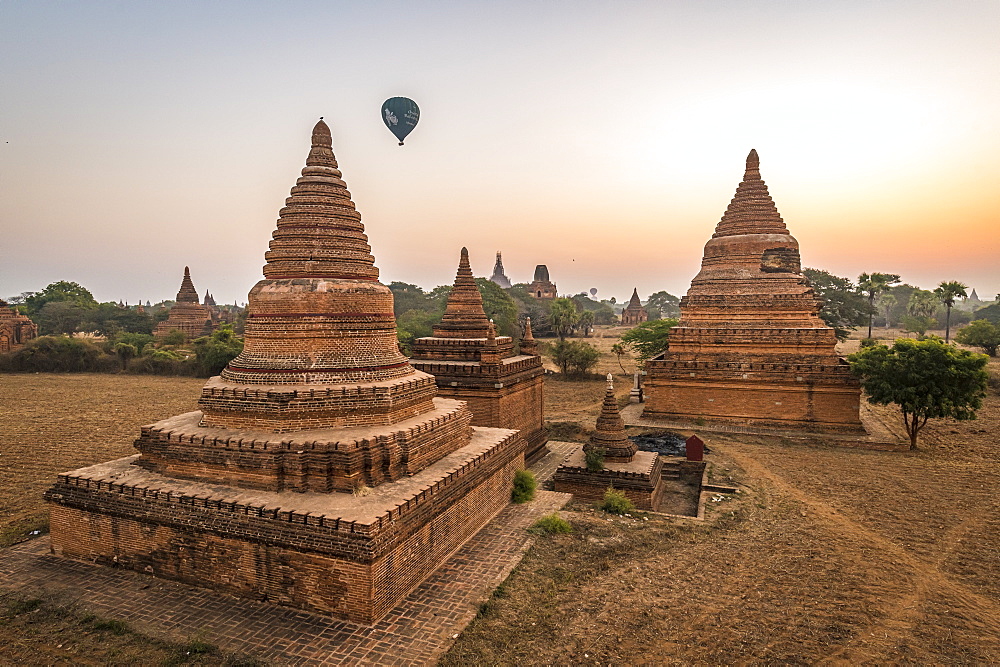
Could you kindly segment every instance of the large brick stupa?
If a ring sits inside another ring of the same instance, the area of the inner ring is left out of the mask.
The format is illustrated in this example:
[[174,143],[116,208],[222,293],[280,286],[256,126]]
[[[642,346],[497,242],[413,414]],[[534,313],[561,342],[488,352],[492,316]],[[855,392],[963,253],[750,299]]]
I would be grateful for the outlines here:
[[526,460],[532,463],[546,454],[547,433],[544,423],[544,370],[528,326],[520,354],[515,354],[513,339],[508,336],[496,336],[492,323],[485,314],[482,297],[470,267],[467,249],[462,248],[456,277],[441,322],[433,327],[433,336],[420,338],[414,341],[412,363],[418,369],[431,374],[435,377],[440,395],[467,401],[472,412],[474,425],[519,429],[526,442]]
[[680,324],[670,330],[669,351],[647,362],[646,401],[642,417],[658,419],[701,420],[795,429],[864,432],[859,419],[860,389],[846,362],[835,353],[836,335],[818,316],[820,302],[801,271],[798,242],[790,235],[760,175],[758,155],[753,149],[747,158],[745,176],[705,249],[701,268],[680,304]]
[[412,367],[398,351],[391,291],[380,282],[364,229],[334,156],[329,128],[322,120],[314,127],[309,157],[276,225],[262,280],[250,291],[243,352],[203,388],[198,410],[145,426],[135,445],[141,454],[62,474],[46,495],[51,507],[51,541],[54,554],[124,566],[153,574],[369,623],[381,617],[509,502],[512,476],[523,466],[524,439],[514,430],[471,427],[472,414],[464,402],[436,396],[435,378]]

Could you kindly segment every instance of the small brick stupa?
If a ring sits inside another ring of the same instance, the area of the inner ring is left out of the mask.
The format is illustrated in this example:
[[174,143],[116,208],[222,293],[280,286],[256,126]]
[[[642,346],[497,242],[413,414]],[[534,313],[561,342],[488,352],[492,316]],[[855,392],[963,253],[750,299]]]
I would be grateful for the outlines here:
[[547,438],[543,415],[544,371],[529,324],[520,354],[515,354],[513,340],[510,336],[496,336],[492,323],[485,314],[482,298],[471,269],[466,248],[462,248],[458,270],[441,322],[433,327],[433,336],[420,338],[413,342],[412,365],[419,370],[432,374],[436,379],[439,395],[466,401],[473,412],[473,425],[519,429],[526,442],[526,461],[532,462],[545,455]]
[[622,314],[622,324],[626,326],[633,326],[640,323],[648,321],[648,312],[642,306],[635,287],[632,295]]
[[37,337],[37,325],[29,318],[19,312],[4,301],[0,299],[0,354],[9,353],[21,347],[30,340]]
[[859,419],[860,389],[846,362],[836,354],[836,334],[818,317],[819,302],[800,267],[798,242],[790,235],[761,178],[757,153],[752,150],[747,159],[745,176],[704,251],[702,267],[680,305],[680,323],[670,331],[669,350],[647,362],[645,418],[730,422],[780,428],[864,432]]
[[318,610],[365,624],[379,619],[510,501],[511,479],[523,465],[524,440],[513,430],[471,427],[472,414],[464,402],[436,396],[435,378],[414,369],[398,351],[391,290],[380,284],[364,228],[334,157],[329,127],[321,121],[314,127],[309,157],[276,225],[262,280],[250,291],[243,352],[203,388],[199,409],[142,428],[137,455],[63,474],[46,495],[51,507],[52,553],[120,566],[279,603]]
[[[569,456],[553,475],[554,487],[557,492],[572,493],[577,500],[600,501],[609,487],[624,492],[638,509],[656,511],[663,493],[663,463],[656,452],[639,451],[634,442],[627,437],[614,393],[612,377],[609,373],[607,387],[601,413],[589,443]],[[595,451],[604,452],[603,468],[599,470],[588,470],[585,454]]]
[[211,314],[207,308],[201,304],[198,293],[195,289],[190,274],[189,268],[185,267],[182,282],[176,297],[175,305],[171,308],[167,319],[158,323],[154,331],[154,336],[161,340],[173,331],[178,329],[188,339],[196,338],[211,332]]

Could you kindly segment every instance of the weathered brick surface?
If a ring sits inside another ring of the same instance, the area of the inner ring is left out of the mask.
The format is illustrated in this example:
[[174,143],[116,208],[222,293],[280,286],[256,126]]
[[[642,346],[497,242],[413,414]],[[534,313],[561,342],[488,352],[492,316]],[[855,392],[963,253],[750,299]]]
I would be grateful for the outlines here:
[[[473,416],[464,402],[436,397],[435,378],[413,368],[397,348],[391,291],[380,283],[360,220],[333,156],[329,128],[321,121],[315,126],[307,164],[282,211],[261,280],[250,293],[244,350],[202,391],[201,409],[144,427],[136,445],[141,455],[65,473],[49,491],[52,552],[67,557],[114,564],[161,576],[371,623],[380,618],[509,502],[512,476],[524,466],[525,439],[517,430],[470,427]],[[498,341],[488,320],[476,378],[531,380],[537,357],[503,359],[511,344]],[[188,274],[177,300],[200,306]],[[514,403],[541,398],[527,388],[508,392]],[[501,403],[500,419],[512,409]]]
[[37,337],[37,326],[26,316],[21,314],[0,298],[0,354],[8,353],[21,347],[30,340]]
[[462,248],[456,277],[441,323],[434,327],[433,336],[416,339],[413,345],[412,365],[417,369],[433,375],[440,395],[466,401],[473,414],[472,425],[519,429],[527,443],[526,458],[530,463],[544,455],[547,438],[543,414],[544,370],[528,325],[519,356],[514,354],[512,337],[496,335],[483,309],[482,299],[469,264],[467,249]]
[[834,332],[818,317],[819,303],[800,266],[798,243],[788,232],[760,176],[756,151],[750,152],[744,179],[705,248],[701,269],[681,303],[681,322],[671,330],[669,351],[648,362],[643,416],[653,419],[707,420],[815,430],[863,432],[859,416],[860,390],[845,361],[836,354]]

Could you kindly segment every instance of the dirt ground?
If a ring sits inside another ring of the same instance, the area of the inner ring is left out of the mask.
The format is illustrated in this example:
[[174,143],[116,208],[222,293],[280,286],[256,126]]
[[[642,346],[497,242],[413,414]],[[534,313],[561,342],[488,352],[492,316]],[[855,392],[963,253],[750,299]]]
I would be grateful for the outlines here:
[[[519,567],[482,607],[479,617],[463,632],[442,664],[692,664],[741,663],[988,664],[1000,661],[1000,439],[1000,398],[993,392],[975,422],[931,422],[917,452],[880,452],[813,445],[762,437],[702,434],[712,450],[713,481],[740,485],[741,493],[710,500],[705,523],[653,516],[613,518],[581,503],[562,512],[575,528],[573,534],[540,538]],[[134,453],[131,444],[142,424],[194,408],[203,379],[100,375],[0,375],[0,521],[10,541],[45,525],[41,493],[61,471]],[[603,380],[567,381],[547,377],[547,419],[592,429],[603,395]],[[57,622],[14,599],[0,617],[0,632],[14,645],[49,656]],[[59,662],[96,664],[117,663],[110,651],[133,651],[138,638],[126,635],[129,646],[117,648],[118,634],[101,631],[86,655],[69,653]],[[86,617],[73,616],[66,627],[94,631]],[[626,395],[629,384],[616,378],[616,389]],[[612,355],[601,360],[608,370],[618,363]],[[1000,361],[991,361],[991,373],[1000,376]],[[591,339],[609,347],[614,339]]]

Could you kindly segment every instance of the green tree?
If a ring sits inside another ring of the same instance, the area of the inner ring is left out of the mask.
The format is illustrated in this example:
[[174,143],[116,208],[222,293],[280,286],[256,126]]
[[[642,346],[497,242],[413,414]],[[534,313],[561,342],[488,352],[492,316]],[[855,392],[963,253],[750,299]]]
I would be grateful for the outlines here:
[[128,343],[120,342],[114,345],[114,351],[121,362],[123,371],[127,368],[129,360],[137,356],[138,355],[138,351],[134,345]]
[[596,364],[600,357],[600,352],[591,345],[582,341],[569,341],[561,340],[551,347],[550,354],[555,362],[560,368],[563,374],[569,376],[581,376],[589,372]]
[[499,286],[485,278],[475,278],[476,282],[483,300],[483,308],[488,318],[493,320],[497,335],[516,337],[519,331],[517,324],[518,307],[513,298]]
[[944,305],[946,309],[946,330],[945,343],[949,342],[950,338],[951,310],[957,298],[965,298],[968,296],[966,291],[969,286],[957,281],[943,281],[939,285],[933,292]]
[[851,332],[868,321],[871,314],[871,307],[866,297],[850,279],[837,276],[823,270],[804,268],[803,273],[810,283],[821,302],[819,316],[829,326],[833,328],[838,339],[845,340]]
[[243,340],[237,337],[230,325],[223,325],[211,334],[197,339],[194,342],[197,368],[201,376],[213,376],[221,372],[229,362],[241,353],[243,349]]
[[671,317],[675,317],[680,315],[679,298],[665,291],[658,291],[651,295],[644,306],[649,314],[650,319],[657,319]]
[[549,321],[560,341],[564,341],[566,337],[572,330],[576,324],[578,319],[578,312],[575,304],[571,299],[565,298],[557,298],[550,305],[548,316]]
[[872,324],[875,311],[875,301],[878,295],[886,291],[893,285],[900,282],[901,278],[896,274],[874,273],[862,273],[858,279],[858,286],[860,290],[868,296],[869,307],[868,322],[868,338],[872,338]]
[[591,331],[592,331],[595,320],[595,315],[593,311],[585,311],[579,314],[578,324],[581,328],[584,336],[589,337]]
[[879,296],[879,308],[885,319],[885,328],[888,329],[891,325],[891,316],[898,303],[897,297],[892,292],[886,292]]
[[997,351],[1000,346],[1000,326],[986,320],[975,320],[966,326],[958,330],[955,342],[972,347],[978,347],[990,356],[997,357]]
[[984,319],[996,324],[1000,324],[1000,303],[994,303],[994,304],[986,306],[975,311],[973,315],[976,319]]
[[904,331],[908,333],[913,333],[917,334],[918,339],[923,339],[927,331],[935,326],[937,322],[934,318],[921,315],[908,315],[903,316],[901,323]]
[[882,405],[895,404],[900,407],[905,428],[910,440],[910,449],[916,449],[918,434],[930,418],[953,418],[959,420],[973,419],[986,394],[988,375],[985,369],[988,360],[987,356],[958,349],[937,339],[918,341],[900,339],[890,348],[880,345],[865,348],[848,357],[852,372],[861,379],[861,384],[869,402]]
[[633,350],[640,362],[644,362],[667,350],[668,346],[670,329],[678,324],[678,320],[674,318],[654,320],[641,323],[621,336],[620,339],[627,348]]
[[612,345],[611,352],[616,355],[617,361],[623,372],[623,374],[628,374],[622,363],[622,358],[627,352],[626,345],[620,342]]
[[90,311],[86,308],[70,301],[52,301],[44,304],[35,314],[33,318],[39,329],[40,333],[44,335],[59,334],[71,335],[78,331],[83,321],[88,315]]
[[433,326],[441,320],[441,313],[416,309],[411,309],[398,316],[396,321],[397,329],[397,338],[404,354],[410,354],[412,350],[412,344],[415,339],[433,335]]
[[37,313],[49,302],[67,302],[83,308],[94,308],[98,305],[91,292],[76,282],[58,281],[48,285],[44,289],[25,298],[24,303],[28,315],[33,317]]

